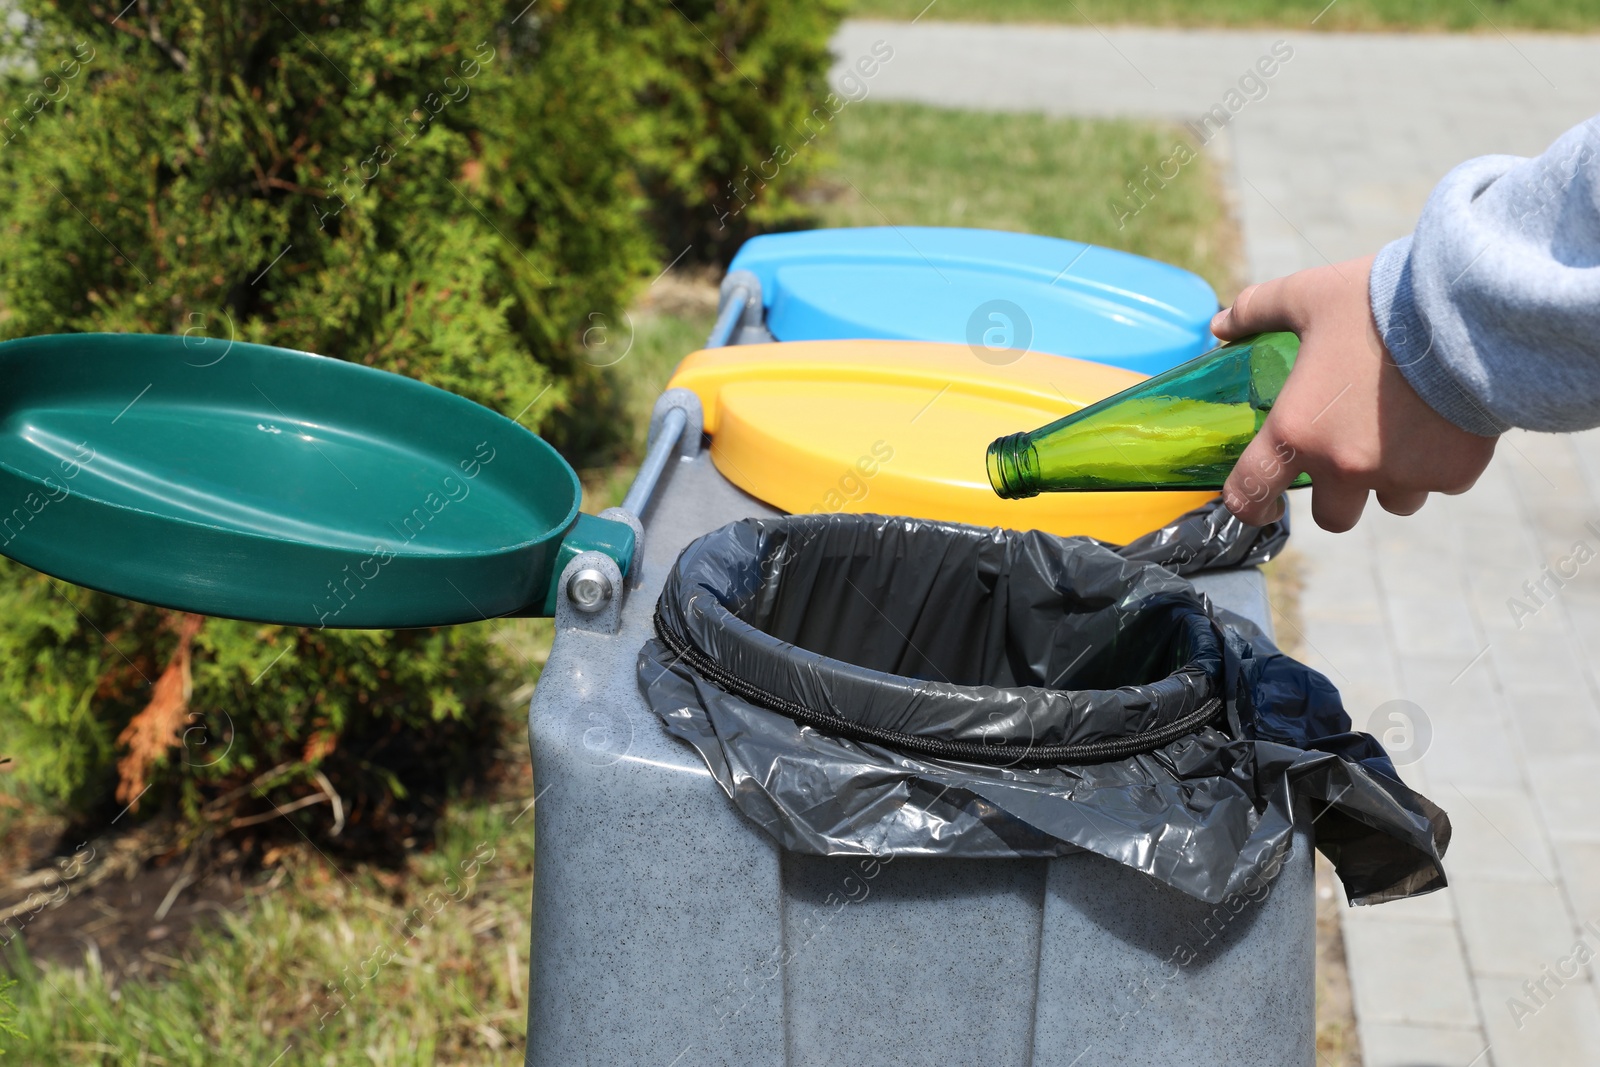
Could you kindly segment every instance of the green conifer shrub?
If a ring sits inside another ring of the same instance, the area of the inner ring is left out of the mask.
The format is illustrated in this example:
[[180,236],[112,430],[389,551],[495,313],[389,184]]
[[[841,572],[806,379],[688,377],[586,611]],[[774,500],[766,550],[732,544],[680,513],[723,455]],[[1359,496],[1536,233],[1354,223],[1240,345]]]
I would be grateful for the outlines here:
[[[183,333],[202,359],[237,339],[308,350],[416,377],[516,417],[579,459],[618,447],[621,373],[586,353],[584,335],[597,322],[617,322],[629,298],[692,236],[709,255],[724,238],[714,199],[784,126],[821,96],[834,9],[797,0],[593,0],[481,3],[464,0],[119,0],[18,0],[0,85],[0,338],[80,331]],[[0,756],[12,757],[0,789],[60,806],[90,821],[116,814],[140,787],[142,811],[158,802],[209,829],[233,827],[279,805],[308,802],[296,819],[326,831],[338,796],[346,841],[406,824],[408,796],[472,777],[474,752],[493,741],[497,679],[486,624],[404,632],[307,631],[212,619],[192,630],[181,615],[80,589],[0,560]],[[140,760],[131,727],[166,673],[167,746]],[[791,219],[799,166],[773,181],[745,228]]]

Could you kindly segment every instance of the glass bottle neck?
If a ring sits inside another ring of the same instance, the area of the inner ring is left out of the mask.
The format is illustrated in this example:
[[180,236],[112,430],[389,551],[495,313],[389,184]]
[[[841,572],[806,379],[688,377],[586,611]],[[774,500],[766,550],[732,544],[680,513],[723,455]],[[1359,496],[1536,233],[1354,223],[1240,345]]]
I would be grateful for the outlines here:
[[1030,432],[1019,432],[998,439],[990,444],[986,457],[987,469],[991,484],[997,494],[1004,499],[1019,499],[1037,496],[1040,490],[1040,475],[1038,457]]

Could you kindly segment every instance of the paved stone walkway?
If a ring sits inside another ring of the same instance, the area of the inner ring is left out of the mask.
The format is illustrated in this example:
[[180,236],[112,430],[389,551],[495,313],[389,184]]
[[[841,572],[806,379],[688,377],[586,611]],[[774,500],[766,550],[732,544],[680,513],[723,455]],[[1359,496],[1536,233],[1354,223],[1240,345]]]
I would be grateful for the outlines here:
[[[1295,501],[1296,544],[1305,578],[1302,643],[1309,661],[1335,679],[1357,723],[1424,754],[1403,768],[1405,778],[1451,812],[1456,834],[1447,861],[1453,888],[1421,900],[1346,911],[1345,932],[1366,1067],[1589,1067],[1600,1062],[1600,991],[1586,958],[1600,955],[1600,669],[1600,446],[1599,432],[1569,438],[1512,433],[1477,489],[1459,499],[1435,498],[1417,517],[1401,520],[1374,510],[1352,534],[1331,536],[1314,527],[1304,495]],[[835,50],[850,62],[885,40],[895,55],[868,83],[868,98],[982,108],[1197,121],[1216,105],[1236,111],[1210,145],[1233,176],[1252,280],[1371,252],[1410,229],[1433,183],[1454,164],[1481,153],[1535,154],[1560,132],[1600,110],[1600,37],[1335,35],[1298,30],[1225,32],[852,22],[839,33]],[[1281,40],[1293,51],[1252,94],[1226,95]]]

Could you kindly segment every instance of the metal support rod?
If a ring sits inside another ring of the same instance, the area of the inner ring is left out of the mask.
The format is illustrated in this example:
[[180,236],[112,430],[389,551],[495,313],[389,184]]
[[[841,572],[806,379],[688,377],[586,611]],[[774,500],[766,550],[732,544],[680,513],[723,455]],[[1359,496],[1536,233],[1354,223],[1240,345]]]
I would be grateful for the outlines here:
[[742,320],[751,295],[748,289],[742,286],[736,286],[729,290],[706,344],[705,348],[715,348],[727,346]]
[[651,499],[669,458],[676,452],[687,422],[687,414],[681,407],[668,410],[663,418],[658,433],[621,505],[622,509],[638,517],[642,516]]

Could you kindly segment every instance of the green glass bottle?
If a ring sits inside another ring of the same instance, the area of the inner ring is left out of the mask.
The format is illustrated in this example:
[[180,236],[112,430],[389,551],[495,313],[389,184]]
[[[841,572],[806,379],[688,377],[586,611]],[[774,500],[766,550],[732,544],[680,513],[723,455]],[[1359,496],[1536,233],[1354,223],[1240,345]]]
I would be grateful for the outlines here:
[[[1036,430],[998,438],[988,447],[987,468],[992,487],[1003,498],[1029,498],[1041,492],[1221,488],[1241,453],[1261,427],[1294,363],[1300,342],[1293,333],[1272,332],[1228,344]],[[1292,485],[1309,486],[1310,479],[1302,473]]]

